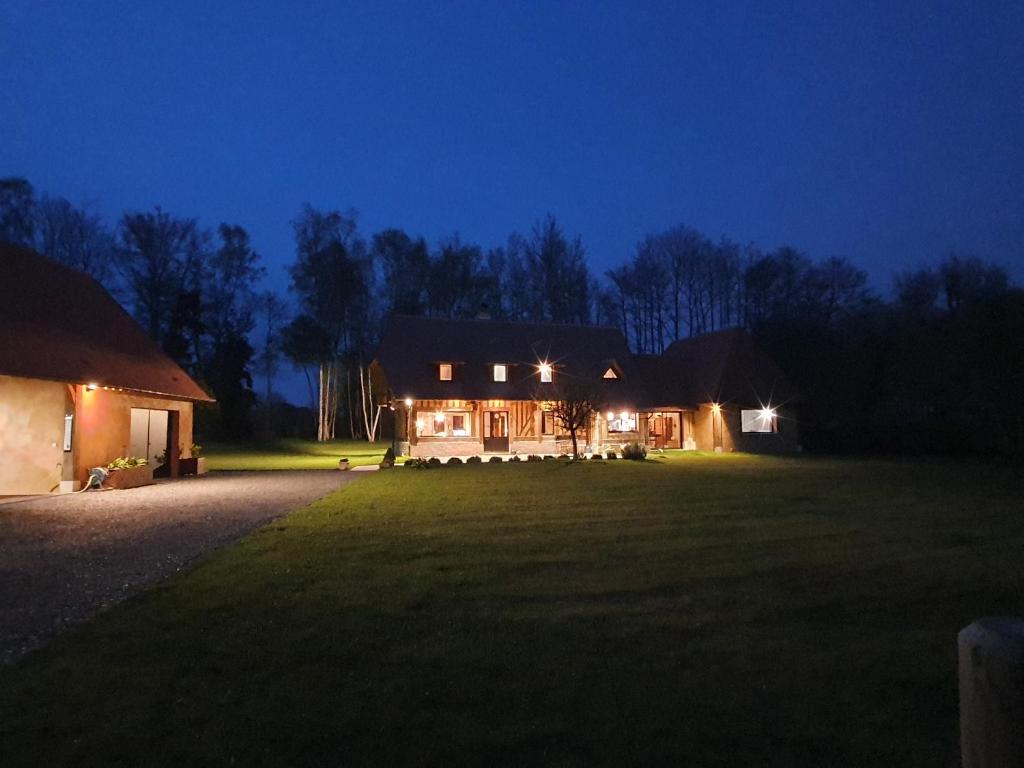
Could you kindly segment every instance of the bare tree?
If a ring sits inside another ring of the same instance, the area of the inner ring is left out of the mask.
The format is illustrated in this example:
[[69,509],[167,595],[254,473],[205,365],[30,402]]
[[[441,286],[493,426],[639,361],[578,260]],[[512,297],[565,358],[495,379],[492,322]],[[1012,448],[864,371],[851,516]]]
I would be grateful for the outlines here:
[[605,404],[605,396],[603,387],[598,382],[562,375],[554,385],[536,393],[534,398],[551,402],[551,411],[554,417],[570,435],[574,459],[578,459],[580,455],[578,441],[578,432],[588,427],[592,415],[601,411]]
[[0,240],[5,240],[17,245],[32,246],[34,237],[34,214],[35,200],[33,187],[27,179],[19,177],[0,178]]
[[89,274],[109,289],[116,258],[115,240],[99,214],[91,211],[86,207],[77,208],[65,198],[44,195],[35,206],[34,219],[36,247],[41,253],[65,265]]

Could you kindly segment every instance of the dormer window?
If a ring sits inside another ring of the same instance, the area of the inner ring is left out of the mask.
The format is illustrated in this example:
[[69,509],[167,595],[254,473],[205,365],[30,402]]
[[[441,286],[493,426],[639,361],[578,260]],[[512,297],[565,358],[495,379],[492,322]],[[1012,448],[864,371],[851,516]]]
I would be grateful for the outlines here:
[[452,363],[440,363],[438,367],[439,373],[439,381],[452,381]]
[[602,377],[602,378],[607,380],[618,379],[619,377],[613,367],[609,367],[605,372]]
[[541,383],[552,383],[552,366],[547,363],[541,363],[538,367],[538,371]]
[[507,364],[495,364],[493,367],[493,381],[498,382],[507,382]]

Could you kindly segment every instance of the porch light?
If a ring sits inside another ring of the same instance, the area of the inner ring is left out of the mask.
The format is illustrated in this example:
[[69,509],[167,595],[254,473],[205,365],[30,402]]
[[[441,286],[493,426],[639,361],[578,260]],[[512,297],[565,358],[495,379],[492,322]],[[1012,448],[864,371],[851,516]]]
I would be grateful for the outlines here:
[[413,398],[409,397],[406,397],[404,401],[405,405],[407,408],[411,408],[413,404]]
[[713,403],[711,407],[713,413],[717,414],[720,412],[721,408],[719,404],[717,403]]
[[91,382],[86,385],[86,389],[90,391],[94,391],[98,388],[98,384],[94,382]]

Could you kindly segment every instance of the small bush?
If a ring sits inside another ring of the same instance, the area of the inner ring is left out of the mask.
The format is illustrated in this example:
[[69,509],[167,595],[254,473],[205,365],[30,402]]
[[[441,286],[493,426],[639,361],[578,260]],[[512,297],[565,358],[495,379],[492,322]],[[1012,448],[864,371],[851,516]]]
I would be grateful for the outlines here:
[[441,460],[436,457],[430,457],[427,461],[428,466],[441,466]]
[[416,458],[410,458],[405,462],[403,466],[408,469],[417,469],[422,468],[422,463],[420,459]]
[[500,456],[492,456],[488,459],[488,463],[502,463],[502,460]]
[[477,455],[467,457],[466,464],[478,464],[482,463],[481,457]]
[[593,461],[598,461],[603,460],[604,457],[599,453],[595,453],[591,455],[590,460]]
[[560,461],[569,461],[571,457],[567,454],[562,453],[564,454],[561,454],[556,458]]
[[544,461],[554,461],[555,457],[552,455],[546,455],[543,457]]
[[606,458],[610,460],[616,460],[618,457],[615,450],[611,449],[606,451]]
[[446,465],[459,465],[463,464],[463,460],[458,457],[452,457],[447,460]]
[[638,461],[642,461],[646,459],[647,453],[647,448],[639,443],[634,441],[623,446],[622,451],[622,455],[623,459]]
[[542,457],[534,454],[527,455],[527,462],[537,462],[542,461]]
[[523,460],[517,455],[513,455],[509,460],[509,461],[514,462],[519,462]]

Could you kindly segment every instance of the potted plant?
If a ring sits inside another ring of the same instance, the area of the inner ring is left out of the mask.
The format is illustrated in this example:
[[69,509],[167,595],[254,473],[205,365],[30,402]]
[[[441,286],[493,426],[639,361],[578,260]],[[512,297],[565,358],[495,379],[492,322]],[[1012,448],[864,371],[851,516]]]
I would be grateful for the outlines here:
[[201,456],[202,446],[194,443],[190,446],[189,457],[182,456],[179,460],[179,473],[182,475],[203,474],[206,472],[205,463],[205,459]]
[[146,458],[136,457],[119,457],[110,462],[106,468],[110,472],[104,483],[107,487],[117,489],[124,489],[153,484],[153,470]]
[[339,459],[338,466],[339,470],[346,471],[350,469],[350,463],[348,457],[344,457]]

